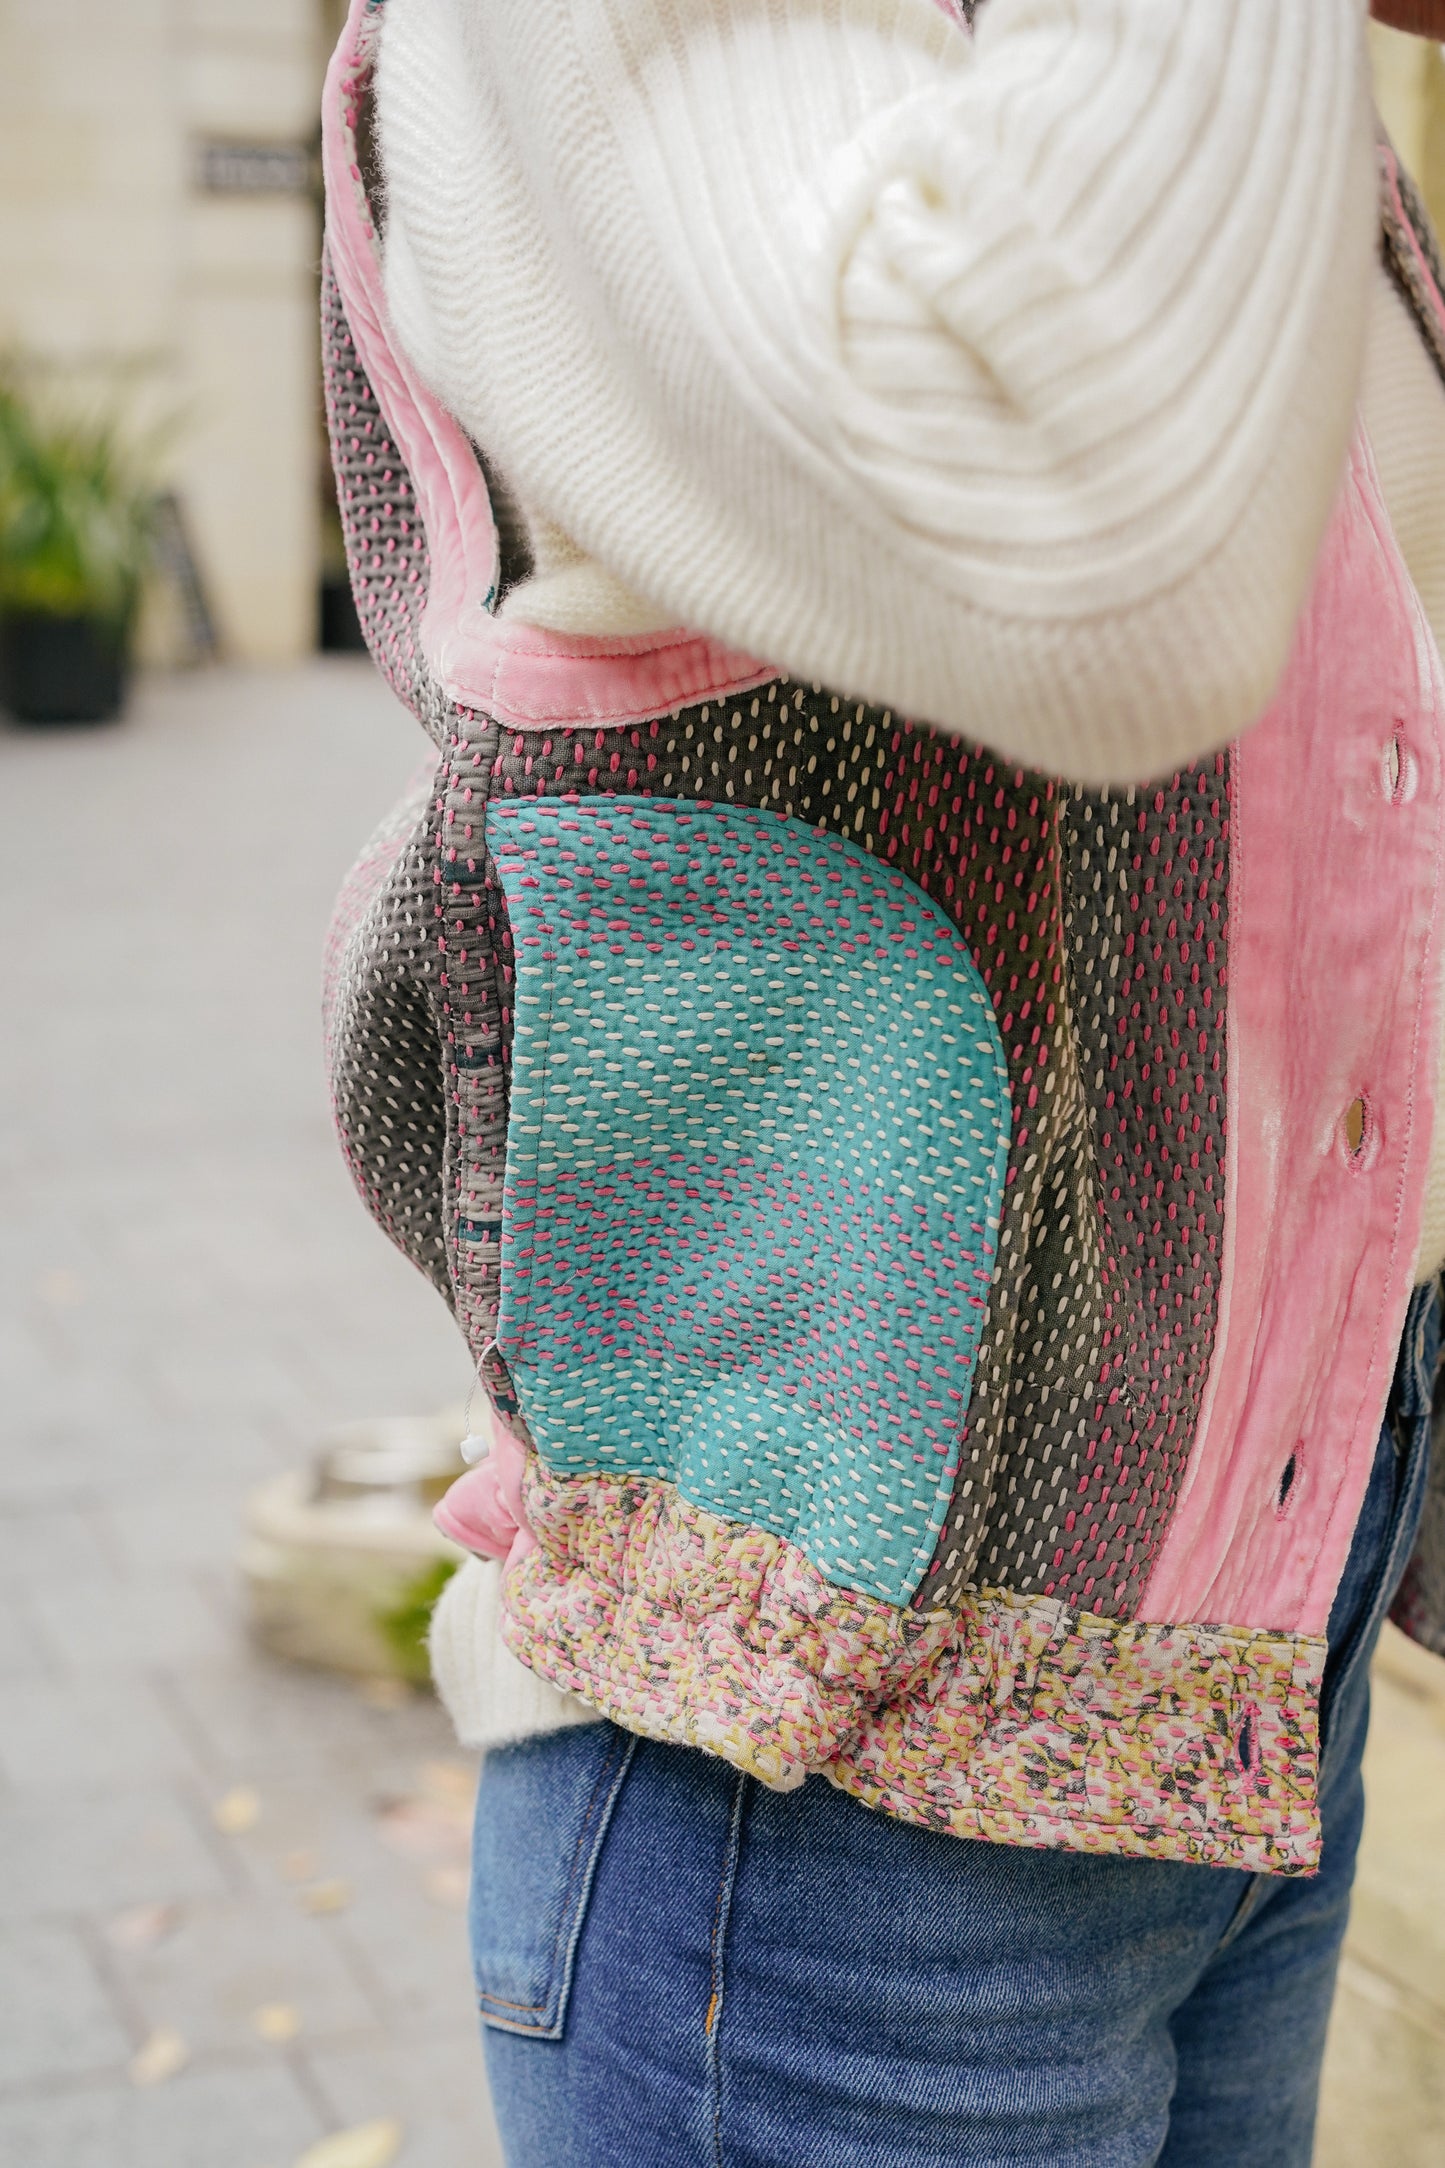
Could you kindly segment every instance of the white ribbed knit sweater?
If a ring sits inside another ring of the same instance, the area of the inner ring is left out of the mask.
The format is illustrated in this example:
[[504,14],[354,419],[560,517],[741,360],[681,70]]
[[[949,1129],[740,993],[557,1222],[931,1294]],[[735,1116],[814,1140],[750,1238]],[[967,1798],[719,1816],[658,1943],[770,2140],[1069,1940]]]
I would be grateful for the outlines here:
[[991,742],[1023,762],[1090,780],[1134,778],[1198,755],[1266,705],[1284,659],[1344,455],[1360,366],[1374,222],[1363,0],[991,0],[975,42],[929,0],[388,0],[377,95],[389,187],[388,286],[396,327],[425,374],[535,509],[667,619],[700,626],[787,668]]
[[[1445,632],[1445,392],[1377,258],[1364,0],[991,0],[974,42],[928,0],[388,0],[377,96],[387,187],[387,290],[397,336],[447,405],[497,459],[527,512],[538,572],[507,604],[526,620],[583,633],[686,622],[780,665],[979,739],[1028,764],[1083,781],[1135,780],[1172,769],[1234,736],[1265,707],[1282,667],[1361,401],[1399,540],[1439,639]],[[1432,1165],[1419,1276],[1445,1257],[1445,1133]],[[490,1633],[451,1604],[453,1662],[489,1664]]]

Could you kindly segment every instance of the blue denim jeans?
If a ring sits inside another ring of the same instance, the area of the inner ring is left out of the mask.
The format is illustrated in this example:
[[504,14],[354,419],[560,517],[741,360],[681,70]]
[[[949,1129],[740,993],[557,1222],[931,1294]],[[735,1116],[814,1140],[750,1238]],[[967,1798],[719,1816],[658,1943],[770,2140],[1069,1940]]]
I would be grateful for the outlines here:
[[1211,1867],[1010,1848],[950,1838],[878,1816],[820,1780],[780,1796],[704,1754],[639,1740],[602,1721],[489,1755],[478,1796],[471,1929],[493,2098],[510,2168],[1055,2168],[1309,2168],[1320,2065],[1360,1830],[1370,1654],[1409,1552],[1422,1496],[1439,1336],[1439,1305],[1425,1292],[1413,1301],[1394,1391],[1349,1563],[1330,1619],[1322,1769],[1323,1865],[1317,1878],[1282,1880]]

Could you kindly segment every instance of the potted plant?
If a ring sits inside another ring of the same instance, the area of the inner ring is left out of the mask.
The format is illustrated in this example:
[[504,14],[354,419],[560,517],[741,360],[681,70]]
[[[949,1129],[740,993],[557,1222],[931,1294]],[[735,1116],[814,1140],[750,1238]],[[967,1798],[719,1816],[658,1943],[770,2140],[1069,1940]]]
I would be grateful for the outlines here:
[[0,701],[20,720],[38,723],[97,721],[115,715],[123,705],[139,591],[150,554],[154,496],[127,456],[117,425],[107,421],[69,421],[42,416],[13,385],[0,384]]

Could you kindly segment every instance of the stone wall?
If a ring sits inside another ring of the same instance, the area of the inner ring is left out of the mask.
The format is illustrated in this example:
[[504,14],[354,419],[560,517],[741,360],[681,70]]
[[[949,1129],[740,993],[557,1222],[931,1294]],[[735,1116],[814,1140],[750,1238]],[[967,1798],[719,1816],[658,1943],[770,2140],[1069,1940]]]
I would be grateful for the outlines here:
[[0,346],[40,359],[45,373],[108,391],[118,372],[137,411],[175,417],[167,459],[182,500],[226,651],[241,660],[284,661],[314,643],[319,501],[315,304],[317,207],[306,193],[256,198],[205,195],[196,185],[196,143],[206,137],[297,143],[313,137],[328,25],[326,0],[35,0],[6,0],[0,11]]
[[1437,227],[1445,223],[1445,63],[1439,46],[1371,25],[1371,39],[1378,105],[1384,122],[1403,161],[1422,188]]

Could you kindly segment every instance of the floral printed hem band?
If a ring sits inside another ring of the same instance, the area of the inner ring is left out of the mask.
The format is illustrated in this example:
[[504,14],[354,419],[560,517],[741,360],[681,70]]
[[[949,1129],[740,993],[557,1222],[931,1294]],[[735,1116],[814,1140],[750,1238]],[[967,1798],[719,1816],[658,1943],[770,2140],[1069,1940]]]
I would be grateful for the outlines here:
[[988,1841],[1150,1857],[1278,1875],[1313,1873],[1319,1862],[1316,1710],[1326,1651],[1324,1639],[1238,1629],[1118,1622],[1070,1612],[1054,1600],[986,1592],[961,1614],[954,1642],[926,1691],[878,1712],[828,1774],[866,1804],[906,1820]]
[[787,1541],[689,1505],[665,1482],[597,1477],[557,1483],[532,1464],[526,1506],[539,1546],[505,1575],[503,1637],[522,1662],[634,1731],[715,1752],[777,1789],[821,1772],[872,1807],[959,1836],[1213,1864],[1276,1874],[1310,1873],[1318,1862],[1316,1708],[1325,1652],[1324,1639],[1243,1629],[1114,1621],[1073,1611],[1055,1599],[985,1591],[967,1598],[959,1613],[905,1611],[833,1586]]

